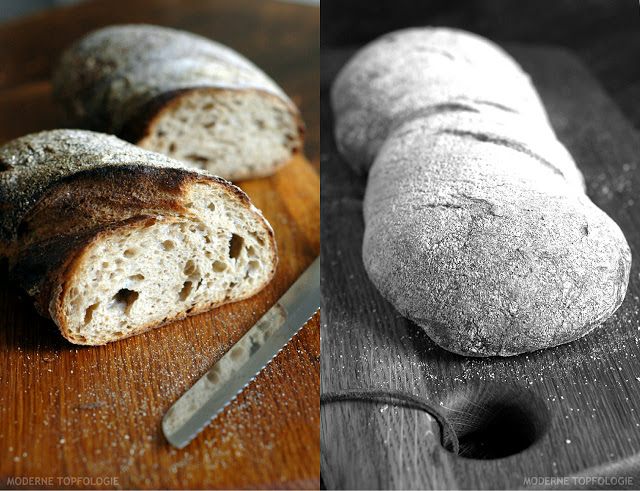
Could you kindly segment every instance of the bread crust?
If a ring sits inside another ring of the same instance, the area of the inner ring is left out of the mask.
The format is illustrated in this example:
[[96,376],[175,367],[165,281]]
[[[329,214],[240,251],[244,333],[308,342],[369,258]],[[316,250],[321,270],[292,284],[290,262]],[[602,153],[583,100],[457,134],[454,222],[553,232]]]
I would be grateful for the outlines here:
[[[73,45],[63,54],[54,72],[53,81],[53,94],[67,115],[69,125],[114,134],[135,144],[147,135],[160,115],[188,94],[197,91],[210,91],[256,92],[270,99],[276,99],[282,103],[297,123],[298,133],[293,154],[300,152],[304,135],[304,126],[298,109],[278,85],[250,61],[227,47],[203,37],[170,28],[147,25],[119,25],[101,29],[89,34]],[[269,172],[265,169],[255,173],[245,172],[244,177],[258,177]],[[273,171],[290,160],[286,159],[274,166]]]
[[[121,231],[138,227],[146,227],[158,220],[168,220],[188,216],[190,212],[187,201],[194,186],[202,184],[213,186],[247,210],[261,225],[268,238],[265,246],[273,252],[268,279],[274,275],[277,262],[276,244],[272,228],[242,190],[225,180],[184,166],[177,161],[156,153],[147,151],[111,136],[82,130],[54,130],[26,136],[0,147],[0,161],[6,164],[0,175],[0,238],[4,247],[0,253],[9,259],[10,277],[33,297],[38,312],[54,320],[65,337],[76,344],[91,344],[73,337],[62,310],[66,286],[73,277],[85,251],[96,242]],[[221,304],[199,305],[190,312],[167,319],[162,325],[178,318],[204,311]],[[156,324],[149,324],[127,333],[125,337],[153,328]],[[121,338],[113,336],[103,341],[107,342]],[[252,290],[245,298],[257,292]]]
[[[151,200],[148,194],[149,186],[161,186],[165,197],[177,197],[188,181],[210,181],[225,187],[245,203],[250,204],[249,198],[238,188],[226,180],[188,167],[166,156],[145,150],[125,142],[114,136],[83,130],[53,130],[28,135],[11,141],[0,147],[0,211],[0,242],[4,248],[11,248],[17,241],[22,220],[35,210],[37,203],[52,192],[51,186],[61,184],[68,180],[87,178],[112,179],[110,184],[113,194],[117,193],[120,199],[125,199],[127,193],[122,193],[122,184],[139,187],[140,207]],[[77,201],[81,201],[81,196],[77,196]]]

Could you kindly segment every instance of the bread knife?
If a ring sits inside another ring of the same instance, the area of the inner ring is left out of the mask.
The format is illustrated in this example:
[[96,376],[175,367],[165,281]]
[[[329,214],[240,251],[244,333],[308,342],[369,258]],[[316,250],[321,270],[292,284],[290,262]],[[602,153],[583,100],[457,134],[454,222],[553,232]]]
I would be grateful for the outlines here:
[[183,448],[198,434],[228,405],[234,400],[237,396],[283,348],[320,308],[320,261],[319,256],[290,288],[238,342],[202,377],[184,394],[175,402],[163,417],[162,426],[163,432],[169,443],[178,448]]

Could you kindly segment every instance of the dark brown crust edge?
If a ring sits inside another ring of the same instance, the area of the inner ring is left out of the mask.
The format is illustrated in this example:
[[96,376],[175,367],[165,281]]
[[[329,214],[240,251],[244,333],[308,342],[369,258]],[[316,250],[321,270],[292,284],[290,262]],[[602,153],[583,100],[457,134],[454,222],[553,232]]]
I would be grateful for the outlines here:
[[[51,207],[60,203],[52,202],[62,187],[68,186],[73,188],[70,198],[69,208],[79,207],[82,202],[93,197],[90,193],[82,194],[82,184],[101,184],[106,187],[99,194],[104,195],[108,190],[110,211],[123,214],[125,218],[140,215],[148,214],[151,209],[170,213],[187,211],[180,203],[184,188],[190,184],[201,182],[215,183],[237,198],[246,206],[251,206],[251,201],[243,191],[225,180],[216,176],[204,174],[198,174],[182,168],[158,167],[142,164],[123,164],[121,165],[106,165],[79,171],[52,182],[41,192],[37,200],[31,205],[17,225],[17,240],[13,245],[14,249],[20,247],[23,236],[31,227],[32,220],[40,215],[46,216],[51,213]],[[102,220],[97,211],[79,217],[79,222],[89,228],[93,225],[104,225],[108,220]],[[133,193],[134,198],[126,194]],[[67,233],[63,230],[55,233]]]

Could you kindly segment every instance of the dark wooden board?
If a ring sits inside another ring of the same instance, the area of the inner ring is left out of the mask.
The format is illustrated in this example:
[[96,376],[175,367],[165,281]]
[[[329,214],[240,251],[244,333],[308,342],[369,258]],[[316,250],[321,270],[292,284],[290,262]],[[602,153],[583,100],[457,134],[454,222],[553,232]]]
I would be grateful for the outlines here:
[[[116,22],[149,22],[187,29],[235,46],[274,76],[302,107],[311,140],[307,152],[314,165],[302,156],[294,159],[273,177],[239,183],[273,226],[279,251],[279,264],[274,280],[256,296],[123,341],[100,347],[77,347],[65,341],[51,321],[37,316],[29,299],[21,299],[7,282],[5,264],[0,273],[0,488],[8,486],[10,478],[25,478],[17,488],[188,488],[317,488],[319,484],[319,315],[315,316],[243,393],[184,450],[173,449],[163,438],[160,425],[164,412],[189,387],[274,304],[319,253],[318,98],[318,8],[269,1],[108,1],[93,1],[31,17],[0,28],[0,143],[29,132],[58,127],[61,120],[50,98],[49,70],[60,52],[73,39],[98,26]],[[58,481],[66,477],[89,480]]]
[[[387,404],[348,401],[321,407],[321,473],[326,488],[518,488],[527,485],[525,478],[607,475],[606,464],[619,462],[616,476],[635,477],[629,487],[640,486],[640,477],[633,470],[640,447],[640,273],[637,260],[640,253],[640,175],[640,137],[597,82],[571,53],[559,49],[519,46],[510,51],[532,76],[560,139],[567,145],[585,176],[590,197],[620,225],[631,246],[634,257],[628,294],[618,313],[591,334],[570,344],[513,358],[472,359],[452,354],[437,347],[418,327],[398,315],[368,281],[361,259],[363,178],[354,176],[336,152],[327,92],[333,76],[353,51],[328,50],[322,54],[323,76],[321,84],[322,172],[322,197],[323,317],[321,327],[321,391],[325,393],[353,388],[389,388],[424,396],[443,408],[461,434],[488,426],[488,434],[468,436],[467,451],[474,455],[492,455],[533,442],[528,448],[499,459],[483,459],[455,456],[440,445],[440,428],[428,414]],[[486,442],[485,449],[474,450],[470,443]],[[578,488],[580,482],[568,481],[569,487]],[[522,429],[531,427],[530,434],[522,434]]]

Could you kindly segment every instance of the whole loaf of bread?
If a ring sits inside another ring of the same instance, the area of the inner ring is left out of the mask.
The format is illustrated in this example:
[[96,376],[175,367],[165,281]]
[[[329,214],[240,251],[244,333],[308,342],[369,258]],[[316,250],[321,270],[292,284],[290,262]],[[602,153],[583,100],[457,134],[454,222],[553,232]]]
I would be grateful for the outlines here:
[[631,260],[630,249],[618,225],[586,197],[583,178],[566,148],[556,139],[542,104],[527,74],[500,47],[475,35],[447,28],[414,28],[391,33],[366,46],[350,60],[337,77],[331,94],[338,148],[349,164],[358,172],[369,172],[364,204],[365,231],[362,257],[370,279],[401,314],[419,324],[440,347],[466,356],[508,356],[565,343],[581,337],[612,315],[623,301],[627,289]]
[[55,322],[64,336],[73,343],[96,345],[125,338],[181,318],[227,303],[247,298],[261,290],[273,276],[277,261],[276,246],[271,226],[240,189],[223,179],[191,169],[168,157],[136,147],[115,137],[83,130],[53,130],[25,136],[0,146],[0,255],[8,258],[10,276],[34,298],[37,311]]
[[273,173],[302,149],[303,127],[298,109],[278,85],[254,64],[231,48],[197,35],[164,27],[148,25],[116,25],[97,30],[81,39],[64,52],[54,72],[53,87],[54,96],[66,112],[71,126],[114,134],[147,149],[163,153],[227,179],[236,180],[265,176]]

